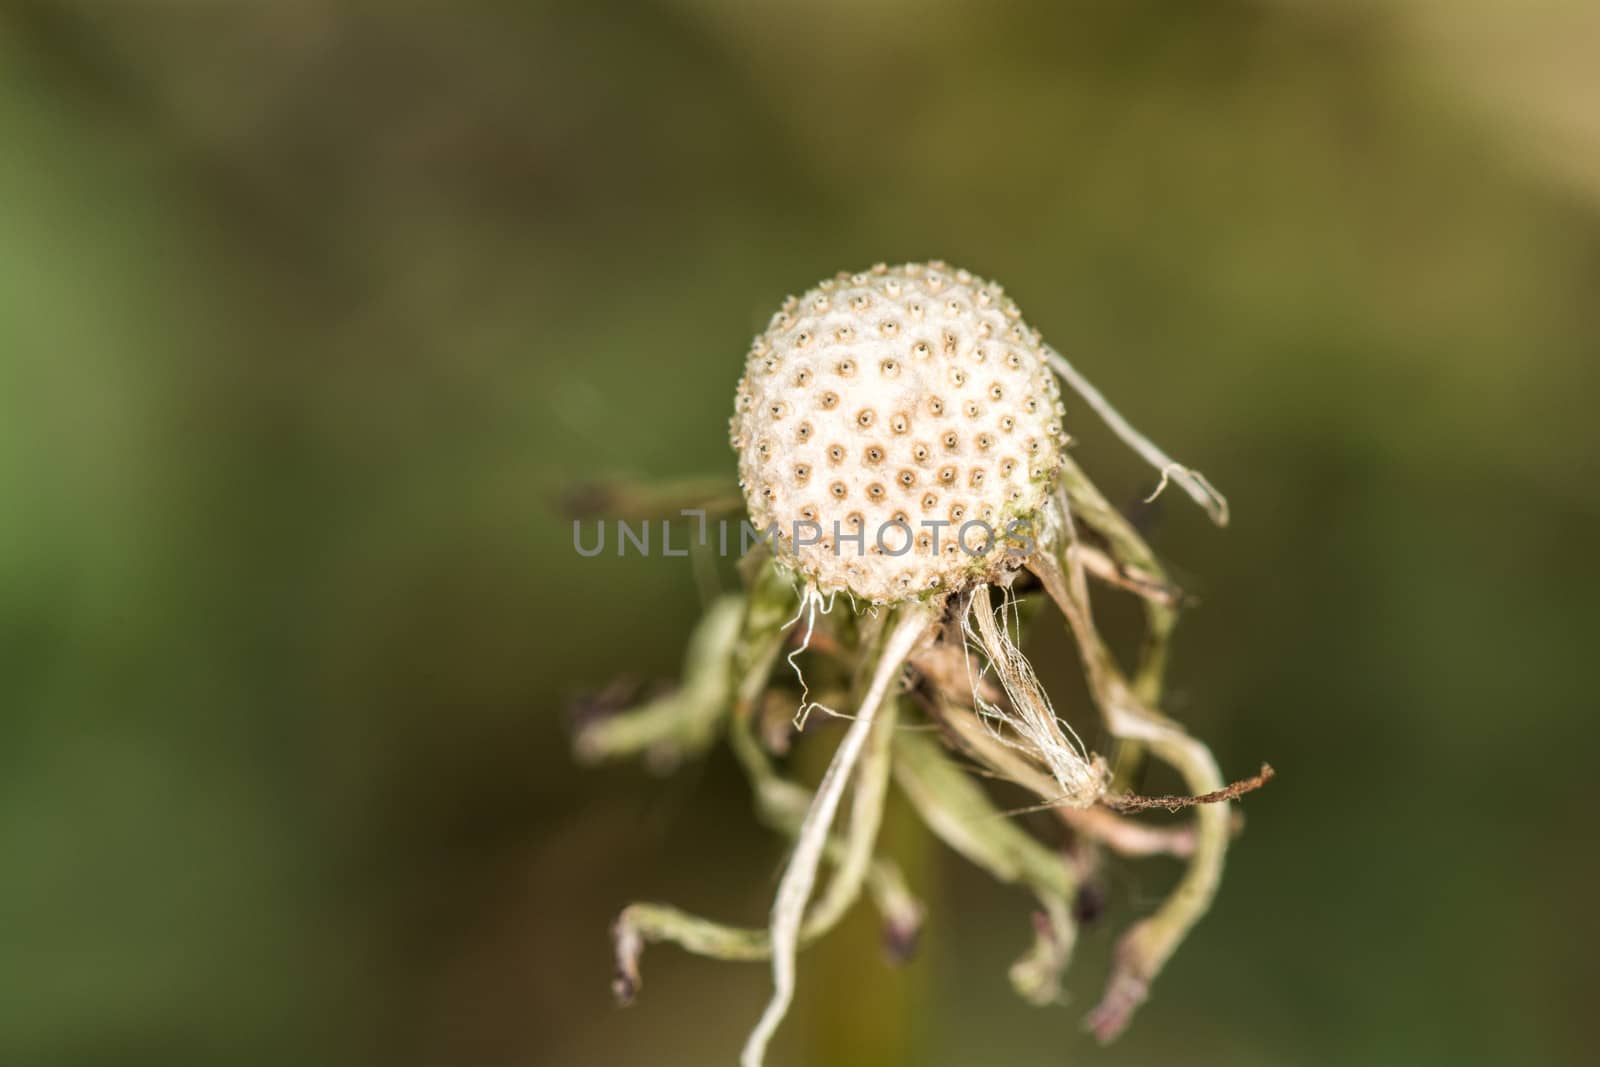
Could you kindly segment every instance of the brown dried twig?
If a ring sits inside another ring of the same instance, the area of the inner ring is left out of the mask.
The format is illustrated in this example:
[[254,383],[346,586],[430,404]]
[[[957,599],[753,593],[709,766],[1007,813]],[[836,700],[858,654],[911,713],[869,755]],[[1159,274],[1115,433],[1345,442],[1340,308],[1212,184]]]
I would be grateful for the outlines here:
[[1229,801],[1260,788],[1276,776],[1276,772],[1269,764],[1263,763],[1259,772],[1255,775],[1235,781],[1220,789],[1196,796],[1183,795],[1143,796],[1133,794],[1107,795],[1099,803],[1112,810],[1123,814],[1159,809],[1175,812],[1190,807]]

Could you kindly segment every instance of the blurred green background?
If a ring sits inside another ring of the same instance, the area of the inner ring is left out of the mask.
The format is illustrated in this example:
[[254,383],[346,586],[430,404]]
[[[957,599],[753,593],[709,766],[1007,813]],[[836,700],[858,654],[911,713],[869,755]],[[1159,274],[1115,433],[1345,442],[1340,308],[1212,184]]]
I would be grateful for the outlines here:
[[[1236,522],[1219,532],[1175,493],[1150,517],[1153,541],[1201,604],[1177,635],[1174,706],[1236,776],[1269,759],[1281,778],[1254,798],[1221,895],[1122,1042],[1101,1051],[1079,1029],[1118,930],[1154,905],[1177,871],[1163,860],[1112,866],[1107,916],[1083,936],[1067,1008],[1032,1010],[1012,998],[1003,969],[1028,939],[1026,896],[988,882],[896,815],[890,830],[932,912],[920,957],[902,971],[882,964],[867,909],[801,963],[802,998],[774,1057],[781,1064],[1541,1064],[1585,1061],[1596,1043],[1595,684],[1587,677],[1600,575],[1600,66],[1600,16],[1586,3],[937,3],[930,0],[652,3],[3,2],[0,29],[0,1062],[9,1064],[693,1065],[730,1062],[767,992],[765,971],[652,949],[636,1008],[611,1006],[606,925],[621,903],[646,895],[743,922],[761,920],[783,849],[755,824],[739,773],[723,752],[672,775],[574,766],[564,720],[571,700],[619,675],[670,679],[708,583],[686,560],[576,559],[556,498],[567,486],[607,473],[735,476],[725,426],[746,343],[782,298],[839,269],[938,256],[1003,282],[1034,323],[1156,439],[1229,493]],[[1150,475],[1073,403],[1079,459],[1117,500],[1137,501]],[[1074,722],[1088,722],[1064,638],[1042,631],[1029,650]]]

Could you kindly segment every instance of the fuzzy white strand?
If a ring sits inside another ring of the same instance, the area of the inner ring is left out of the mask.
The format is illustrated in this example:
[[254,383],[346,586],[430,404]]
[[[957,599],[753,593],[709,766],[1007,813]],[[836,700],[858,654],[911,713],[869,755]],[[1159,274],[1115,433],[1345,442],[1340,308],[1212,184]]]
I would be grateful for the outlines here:
[[986,724],[1004,726],[1008,732],[995,731],[997,737],[1042,762],[1063,790],[1062,801],[1078,808],[1092,805],[1104,791],[1104,778],[1074,730],[1057,716],[1048,697],[1027,660],[1003,626],[997,627],[987,585],[979,585],[974,591],[963,625],[964,635],[977,644],[997,676],[1011,706],[1007,710],[983,700],[973,686],[974,706],[979,710]]
[[1226,498],[1209,483],[1201,473],[1171,459],[1167,454],[1131,425],[1094,385],[1057,351],[1048,344],[1041,347],[1045,362],[1094,410],[1119,438],[1161,474],[1161,483],[1149,499],[1153,500],[1169,480],[1177,482],[1196,503],[1204,508],[1218,526],[1227,526],[1229,519],[1229,507]]

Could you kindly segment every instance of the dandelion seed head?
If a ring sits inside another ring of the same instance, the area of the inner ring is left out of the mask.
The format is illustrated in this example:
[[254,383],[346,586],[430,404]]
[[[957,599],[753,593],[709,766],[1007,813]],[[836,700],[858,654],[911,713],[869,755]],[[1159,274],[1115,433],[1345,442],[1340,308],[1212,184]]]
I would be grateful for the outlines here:
[[[1066,441],[1060,422],[1060,396],[1037,332],[1027,328],[999,285],[938,262],[839,274],[784,305],[751,347],[730,430],[752,519],[759,530],[777,525],[779,558],[825,593],[841,590],[876,603],[898,602],[908,596],[959,589],[994,572],[1005,560],[1004,524],[1042,515]],[[952,517],[998,519],[993,539],[973,530],[965,551],[949,552],[959,530],[942,530],[938,552],[921,538],[920,516],[931,510],[929,486],[938,489],[934,501]],[[846,515],[860,515],[865,544],[834,536],[833,523],[850,535]],[[821,525],[816,544],[794,536],[796,522]],[[908,531],[890,527],[909,513],[919,516]],[[1003,358],[993,358],[993,339],[1004,339]]]

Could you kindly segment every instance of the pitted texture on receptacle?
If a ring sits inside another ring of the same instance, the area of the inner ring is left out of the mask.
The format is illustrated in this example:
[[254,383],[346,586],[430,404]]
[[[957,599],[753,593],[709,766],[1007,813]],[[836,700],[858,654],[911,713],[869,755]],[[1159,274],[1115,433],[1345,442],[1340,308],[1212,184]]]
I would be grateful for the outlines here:
[[740,455],[741,482],[754,524],[763,531],[776,524],[779,556],[826,594],[839,589],[879,603],[946,591],[993,573],[1007,558],[1006,526],[1018,519],[1031,526],[1044,510],[1066,441],[1058,387],[1042,356],[1040,339],[998,285],[936,262],[839,275],[786,302],[752,346],[738,391],[730,438]]

